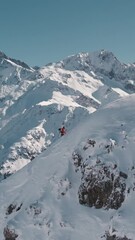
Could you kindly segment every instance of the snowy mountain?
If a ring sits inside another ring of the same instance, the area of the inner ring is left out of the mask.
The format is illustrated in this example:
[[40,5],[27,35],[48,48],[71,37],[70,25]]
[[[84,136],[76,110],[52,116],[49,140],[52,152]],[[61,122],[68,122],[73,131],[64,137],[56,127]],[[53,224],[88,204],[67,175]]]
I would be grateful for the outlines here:
[[[122,64],[116,59],[112,53],[104,51],[93,53],[84,53],[69,57],[66,59],[57,63],[50,64],[41,68],[31,68],[20,61],[7,57],[4,53],[0,52],[0,116],[1,120],[0,125],[0,174],[1,172],[0,180],[15,172],[31,161],[59,138],[58,128],[63,124],[67,128],[68,132],[76,126],[80,122],[93,112],[101,108],[106,104],[134,92],[134,76],[135,66]],[[115,75],[109,75],[113,68]],[[131,85],[127,89],[127,83]]]
[[[35,240],[39,239],[58,240],[77,240],[82,239],[101,240],[135,240],[134,220],[135,216],[134,206],[135,184],[135,162],[134,158],[135,152],[135,116],[134,111],[135,93],[135,64],[121,64],[116,57],[110,52],[103,50],[92,53],[81,53],[67,58],[59,62],[49,64],[41,68],[36,67],[32,68],[22,61],[11,58],[0,52],[0,190],[1,194],[0,201],[0,239],[7,240]],[[58,130],[63,124],[66,128],[67,134],[61,138]]]
[[50,240],[79,240],[83,239],[100,240],[135,240],[135,231],[134,226],[135,212],[134,208],[135,188],[135,115],[134,111],[135,93],[112,102],[99,109],[87,117],[66,135],[56,141],[39,156],[26,166],[15,174],[0,183],[0,189],[1,194],[0,203],[0,239],[41,240],[47,239]]
[[117,81],[122,82],[122,83],[126,89],[133,91],[135,90],[134,86],[135,74],[135,64],[124,64],[119,61],[114,55],[112,52],[105,51],[105,50],[95,52],[91,53],[81,53],[76,55],[70,56],[56,65],[61,66],[65,68],[65,69],[74,70],[76,69],[85,71],[89,74],[94,72],[94,76],[96,72],[96,74],[99,78],[107,81],[112,79]]

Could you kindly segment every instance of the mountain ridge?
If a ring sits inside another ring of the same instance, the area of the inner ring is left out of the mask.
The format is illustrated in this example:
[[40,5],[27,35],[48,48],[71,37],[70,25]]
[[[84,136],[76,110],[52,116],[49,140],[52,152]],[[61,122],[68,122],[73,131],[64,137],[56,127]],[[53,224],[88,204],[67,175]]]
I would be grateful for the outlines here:
[[[1,156],[1,165],[0,172],[4,178],[22,167],[29,162],[36,156],[48,147],[53,142],[59,138],[58,129],[64,123],[69,130],[83,118],[109,102],[121,97],[130,94],[125,87],[125,82],[114,79],[108,79],[107,75],[99,74],[90,63],[104,65],[105,58],[110,59],[109,72],[113,62],[117,62],[121,66],[117,58],[111,53],[103,50],[92,54],[88,53],[83,53],[68,58],[58,63],[43,67],[36,70],[17,65],[17,61],[13,62],[5,54],[1,52],[1,56],[7,61],[2,60],[0,64],[0,74],[1,82],[0,103],[1,123],[0,136],[1,140],[0,144],[1,148],[0,152]],[[72,66],[76,69],[68,69],[67,62]],[[107,72],[107,65],[109,61],[108,60],[105,64]],[[89,70],[84,68],[89,65]],[[50,125],[46,122],[50,119]],[[132,85],[134,85],[134,81],[132,80]],[[30,138],[33,146],[30,144]],[[77,65],[81,63],[81,67]]]
[[15,59],[7,56],[4,52],[0,51],[0,59],[4,59],[9,60],[18,65],[24,68],[28,69],[32,69],[32,68],[28,66],[29,65],[24,62],[19,60],[17,60]]

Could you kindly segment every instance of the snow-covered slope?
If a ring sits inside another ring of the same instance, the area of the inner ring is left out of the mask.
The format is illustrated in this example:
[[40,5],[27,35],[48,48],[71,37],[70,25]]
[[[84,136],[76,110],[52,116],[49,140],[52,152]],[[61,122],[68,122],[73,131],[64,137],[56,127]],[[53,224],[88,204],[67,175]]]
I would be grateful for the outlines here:
[[[25,68],[20,65],[17,65],[17,60],[15,62],[13,61],[4,54],[5,53],[0,52],[0,117],[1,117],[6,113],[6,109],[14,103],[12,102],[16,100],[24,93],[24,89],[26,91],[28,88],[29,83],[30,85],[30,81],[24,81],[25,79],[29,79],[29,78],[34,70],[30,68],[29,67]],[[25,64],[24,62],[24,66],[28,66]],[[21,63],[19,60],[18,62]]]
[[102,239],[107,240],[126,240],[130,239],[135,240],[135,231],[134,226],[135,212],[134,208],[135,188],[135,114],[134,112],[135,94],[122,98],[106,105],[90,115],[66,135],[53,144],[47,150],[25,167],[5,180],[0,183],[0,239],[5,239],[8,234],[14,239],[27,240],[47,239],[50,240],[76,240],[87,239],[98,240]]
[[[12,173],[20,169],[59,138],[58,128],[64,124],[69,132],[76,124],[84,119],[90,114],[106,104],[124,96],[127,96],[130,92],[124,89],[128,80],[133,87],[134,83],[134,65],[130,66],[122,64],[115,58],[113,54],[105,51],[102,51],[90,54],[80,54],[68,58],[58,63],[48,65],[36,70],[29,67],[20,61],[15,60],[8,57],[3,53],[0,52],[0,119],[0,173],[2,174],[0,178],[5,178]],[[110,76],[110,72],[112,68],[116,75]]]

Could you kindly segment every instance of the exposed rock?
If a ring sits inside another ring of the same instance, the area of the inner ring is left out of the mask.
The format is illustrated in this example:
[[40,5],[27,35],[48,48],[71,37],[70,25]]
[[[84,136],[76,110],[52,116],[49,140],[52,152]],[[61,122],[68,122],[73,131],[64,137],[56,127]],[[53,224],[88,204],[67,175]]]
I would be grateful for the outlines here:
[[100,105],[98,102],[93,99],[89,97],[83,96],[85,95],[80,95],[76,100],[77,103],[85,107],[90,107],[90,106],[96,109],[98,109]]
[[3,232],[5,239],[6,240],[15,240],[18,236],[15,232],[15,230],[10,229],[8,226],[4,228],[4,232]]
[[78,152],[74,152],[72,156],[74,163],[74,164],[77,168],[81,166],[82,162],[82,157]]
[[7,56],[5,55],[6,54],[0,51],[0,58],[7,58]]
[[121,205],[125,198],[125,191],[126,187],[125,178],[122,176],[115,170],[112,171],[111,167],[110,167],[103,165],[98,168],[94,167],[90,168],[89,173],[88,173],[83,177],[81,185],[80,184],[78,195],[79,193],[79,200],[80,204],[83,204],[91,207],[95,205],[95,208],[103,208],[107,209],[111,208],[112,209],[118,209]]
[[117,234],[111,234],[108,232],[107,231],[105,235],[106,239],[107,240],[132,240],[126,237],[127,236],[121,237],[115,235]]
[[22,66],[22,67],[27,69],[31,69],[26,63],[19,60],[13,59],[14,58],[9,58],[9,59],[18,65]]
[[122,177],[126,179],[128,178],[128,175],[125,173],[121,171],[120,172],[120,177]]
[[22,206],[22,202],[21,204],[17,206],[16,204],[10,204],[7,209],[6,211],[6,215],[10,215],[12,212],[16,211],[16,212],[20,210]]
[[93,148],[95,146],[96,142],[95,140],[88,139],[87,142],[83,148],[83,150],[85,150],[92,146]]

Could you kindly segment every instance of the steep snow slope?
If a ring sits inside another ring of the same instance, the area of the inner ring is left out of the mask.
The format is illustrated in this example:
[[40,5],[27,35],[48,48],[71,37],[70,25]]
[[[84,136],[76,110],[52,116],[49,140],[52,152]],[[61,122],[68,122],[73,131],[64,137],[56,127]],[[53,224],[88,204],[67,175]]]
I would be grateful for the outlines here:
[[[102,53],[85,54],[80,54],[76,56],[68,58],[60,63],[50,65],[37,70],[26,67],[24,64],[18,65],[20,62],[14,60],[14,61],[2,54],[0,56],[0,72],[1,78],[0,99],[0,111],[1,115],[0,130],[0,173],[2,174],[0,178],[4,178],[18,170],[36,157],[40,153],[48,147],[53,142],[59,138],[58,129],[63,123],[69,131],[80,121],[81,121],[88,115],[104,105],[121,97],[129,94],[124,91],[124,86],[114,79],[108,79],[104,74],[97,70],[102,67],[107,73],[115,64],[117,72],[121,72],[124,66],[110,53]],[[85,66],[85,65],[89,65],[89,71]],[[108,56],[107,61],[105,58],[106,54]],[[100,55],[105,55],[102,59]],[[81,68],[79,64],[79,60],[81,63]]]
[[[6,238],[7,233],[21,240],[38,239],[42,240],[46,239],[51,240],[73,240],[90,239],[95,240],[104,239],[109,240],[113,239],[118,240],[126,240],[130,239],[135,240],[135,231],[134,226],[135,212],[134,208],[135,186],[135,161],[134,157],[135,153],[135,115],[134,111],[135,95],[133,94],[111,103],[90,115],[87,119],[77,126],[65,136],[61,138],[43,153],[24,168],[0,183],[0,190],[1,194],[0,203],[0,239]],[[104,197],[107,193],[110,177],[113,185],[111,195],[107,195],[111,202],[105,202]],[[94,180],[93,185],[98,186],[98,198],[95,199],[97,192],[91,192],[91,186],[89,180]],[[83,201],[79,198],[83,192]],[[89,192],[89,198],[86,196]],[[113,196],[112,200],[109,196]],[[103,199],[100,199],[101,195]]]
[[[1,160],[2,162],[1,173],[7,175],[19,169],[33,159],[38,154],[44,150],[51,142],[56,140],[59,136],[58,129],[62,124],[65,124],[68,131],[76,125],[76,123],[90,113],[96,110],[101,103],[92,96],[92,93],[102,85],[100,81],[91,82],[93,79],[88,76],[83,76],[83,73],[74,73],[69,81],[69,72],[63,70],[59,73],[53,69],[47,69],[42,70],[41,69],[42,79],[37,79],[35,83],[33,80],[33,86],[28,91],[26,87],[23,95],[17,99],[12,99],[12,105],[7,108],[4,115],[1,120],[1,128],[0,132],[1,140]],[[66,84],[63,79],[64,75],[69,82],[69,84]],[[84,79],[85,83],[80,81]]]
[[14,101],[18,99],[28,88],[31,83],[29,79],[30,75],[31,77],[34,70],[30,68],[25,68],[19,65],[12,61],[4,54],[3,55],[0,51],[0,117],[1,117],[6,114],[6,109],[7,111],[8,107],[12,105]]

